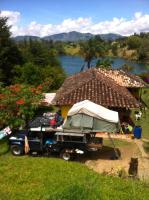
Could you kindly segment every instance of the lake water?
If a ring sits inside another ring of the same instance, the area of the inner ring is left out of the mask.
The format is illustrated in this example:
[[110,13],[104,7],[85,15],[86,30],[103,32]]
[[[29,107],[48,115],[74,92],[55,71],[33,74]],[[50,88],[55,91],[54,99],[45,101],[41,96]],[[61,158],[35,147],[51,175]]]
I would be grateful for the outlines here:
[[[83,67],[84,61],[81,57],[77,56],[60,56],[59,58],[63,68],[64,68],[65,72],[69,75],[79,72],[80,72],[82,65]],[[125,64],[127,64],[134,67],[133,73],[138,74],[146,72],[149,70],[149,66],[143,63],[138,63],[134,61],[130,61],[122,58],[111,58],[113,61],[112,67],[115,69],[119,68],[120,67]],[[97,60],[93,60],[91,64],[93,66],[95,66]]]

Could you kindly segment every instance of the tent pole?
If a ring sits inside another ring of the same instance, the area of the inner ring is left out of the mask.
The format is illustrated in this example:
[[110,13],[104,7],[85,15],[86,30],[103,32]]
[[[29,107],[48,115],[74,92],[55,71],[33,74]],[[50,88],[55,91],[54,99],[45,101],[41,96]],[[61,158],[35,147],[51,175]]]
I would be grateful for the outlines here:
[[108,136],[114,148],[115,155],[118,160],[120,157],[120,156],[117,150],[113,140],[109,132],[108,135]]

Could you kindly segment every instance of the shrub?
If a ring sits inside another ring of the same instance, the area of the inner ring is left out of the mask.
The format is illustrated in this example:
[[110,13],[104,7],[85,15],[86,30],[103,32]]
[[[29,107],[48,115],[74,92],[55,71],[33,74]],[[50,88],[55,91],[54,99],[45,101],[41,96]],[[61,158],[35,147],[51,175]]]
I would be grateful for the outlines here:
[[35,88],[30,86],[15,84],[17,85],[13,85],[5,87],[0,86],[0,128],[1,128],[8,125],[14,128],[22,126],[25,126],[28,120],[32,118],[36,109],[39,107],[40,102],[42,99],[42,87],[40,86]]

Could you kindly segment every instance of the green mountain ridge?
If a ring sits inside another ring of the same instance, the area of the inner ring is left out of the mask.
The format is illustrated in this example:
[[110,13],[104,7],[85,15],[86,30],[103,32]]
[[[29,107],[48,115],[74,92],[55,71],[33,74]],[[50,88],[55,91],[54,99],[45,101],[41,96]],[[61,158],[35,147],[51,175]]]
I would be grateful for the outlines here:
[[[60,33],[48,36],[43,37],[33,36],[25,35],[27,36],[17,36],[13,38],[15,41],[30,40],[30,39],[33,40],[42,40],[51,41],[49,40],[58,41],[68,42],[67,41],[73,42],[81,40],[87,40],[95,36],[94,34],[88,33],[82,33],[74,31],[66,33]],[[97,34],[102,38],[100,39],[107,40],[115,40],[121,38],[125,37],[124,36],[117,34],[111,33],[107,33],[109,34]]]

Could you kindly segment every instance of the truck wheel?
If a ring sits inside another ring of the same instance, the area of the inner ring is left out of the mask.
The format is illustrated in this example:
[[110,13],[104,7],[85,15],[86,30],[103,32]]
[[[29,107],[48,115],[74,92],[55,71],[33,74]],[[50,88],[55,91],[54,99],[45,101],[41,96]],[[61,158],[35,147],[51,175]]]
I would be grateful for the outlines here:
[[66,149],[65,149],[61,151],[60,156],[63,160],[68,161],[72,160],[73,158],[73,154],[71,153]]
[[23,150],[21,146],[17,145],[12,145],[11,148],[11,153],[16,156],[19,156],[23,154]]

